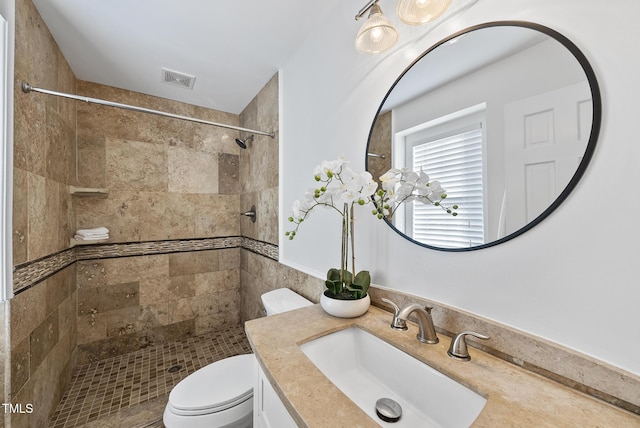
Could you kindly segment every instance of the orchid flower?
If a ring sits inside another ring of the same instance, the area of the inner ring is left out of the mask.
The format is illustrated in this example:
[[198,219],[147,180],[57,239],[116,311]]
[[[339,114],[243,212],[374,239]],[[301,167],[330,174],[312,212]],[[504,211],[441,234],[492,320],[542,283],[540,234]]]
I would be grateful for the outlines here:
[[[327,275],[327,287],[333,294],[360,298],[365,295],[370,283],[370,277],[368,271],[361,271],[356,276],[353,233],[354,223],[354,207],[374,204],[372,214],[380,218],[391,217],[400,204],[414,200],[440,207],[455,216],[458,206],[446,207],[440,203],[447,196],[439,181],[430,181],[430,176],[421,170],[417,172],[406,169],[392,168],[380,177],[381,189],[368,171],[356,173],[350,167],[346,159],[340,157],[335,160],[322,162],[314,168],[313,175],[318,187],[307,190],[303,199],[294,201],[291,215],[288,220],[295,225],[294,229],[284,234],[290,239],[294,239],[301,225],[316,207],[322,207],[334,210],[342,216],[342,234],[341,265],[340,269],[330,269]],[[347,265],[349,251],[351,251],[352,263],[350,272]],[[351,240],[351,249],[348,248]]]

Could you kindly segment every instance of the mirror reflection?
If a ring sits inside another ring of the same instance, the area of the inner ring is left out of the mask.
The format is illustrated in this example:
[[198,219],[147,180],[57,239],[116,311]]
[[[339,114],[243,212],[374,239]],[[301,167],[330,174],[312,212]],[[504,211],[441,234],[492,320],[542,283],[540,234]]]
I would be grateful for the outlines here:
[[367,148],[367,169],[377,178],[391,167],[425,171],[433,179],[440,181],[448,196],[447,203],[459,205],[457,217],[448,216],[443,210],[416,202],[406,204],[387,221],[392,227],[412,241],[435,249],[462,250],[482,248],[500,243],[524,232],[547,216],[568,194],[578,181],[592,154],[599,127],[600,113],[599,95],[593,72],[579,50],[564,37],[547,28],[525,23],[495,23],[463,32],[439,44],[424,54],[398,79],[385,98],[372,125]]

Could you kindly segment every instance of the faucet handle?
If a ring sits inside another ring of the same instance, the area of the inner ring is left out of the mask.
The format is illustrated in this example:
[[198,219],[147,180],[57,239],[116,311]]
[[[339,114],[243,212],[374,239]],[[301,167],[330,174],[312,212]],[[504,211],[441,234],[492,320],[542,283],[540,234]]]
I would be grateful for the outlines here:
[[451,357],[467,361],[471,359],[470,355],[469,355],[465,337],[466,335],[470,335],[480,339],[486,340],[491,338],[490,337],[471,331],[464,331],[454,336],[452,340],[447,354]]
[[390,323],[391,328],[401,330],[407,330],[406,321],[402,319],[400,319],[398,315],[399,315],[400,309],[394,302],[386,298],[381,298],[382,301],[392,306],[394,310],[394,314],[393,319],[391,325]]

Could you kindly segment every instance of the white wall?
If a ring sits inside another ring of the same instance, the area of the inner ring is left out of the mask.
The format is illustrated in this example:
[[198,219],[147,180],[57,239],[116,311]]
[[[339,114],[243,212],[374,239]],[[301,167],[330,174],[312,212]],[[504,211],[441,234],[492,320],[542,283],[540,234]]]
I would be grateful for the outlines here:
[[[369,268],[376,284],[401,290],[480,315],[551,340],[640,375],[640,282],[637,271],[640,225],[636,220],[640,199],[634,197],[640,177],[640,144],[634,131],[640,112],[635,99],[640,92],[640,60],[636,47],[640,31],[636,21],[640,13],[638,0],[617,0],[614,7],[603,7],[600,0],[479,0],[474,6],[435,29],[399,25],[402,40],[392,52],[378,56],[365,56],[355,51],[352,43],[360,23],[352,20],[360,5],[335,0],[335,18],[328,31],[311,36],[300,51],[282,68],[281,153],[282,231],[287,230],[291,203],[313,185],[312,170],[320,161],[344,154],[358,170],[364,167],[365,148],[371,121],[387,89],[416,55],[450,34],[470,26],[497,20],[526,20],[551,27],[568,37],[583,51],[595,70],[604,100],[602,130],[594,158],[579,185],[558,210],[531,231],[504,244],[479,251],[451,253],[420,248],[405,241],[362,209],[358,222],[358,269]],[[324,213],[307,221],[294,241],[281,241],[281,262],[320,276],[338,260],[338,220]],[[395,1],[381,0],[383,11],[394,20]],[[468,0],[453,0],[454,10]]]

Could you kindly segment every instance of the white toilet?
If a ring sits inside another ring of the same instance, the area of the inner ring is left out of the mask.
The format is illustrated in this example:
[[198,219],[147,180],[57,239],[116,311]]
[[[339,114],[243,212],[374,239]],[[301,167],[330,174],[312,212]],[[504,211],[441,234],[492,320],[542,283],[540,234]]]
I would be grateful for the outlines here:
[[[172,389],[163,417],[164,425],[168,428],[180,428],[184,427],[195,428],[248,428],[252,426],[253,410],[254,354],[246,354],[220,360],[198,370],[181,381]],[[267,316],[311,305],[313,303],[285,287],[262,294],[261,299]]]

